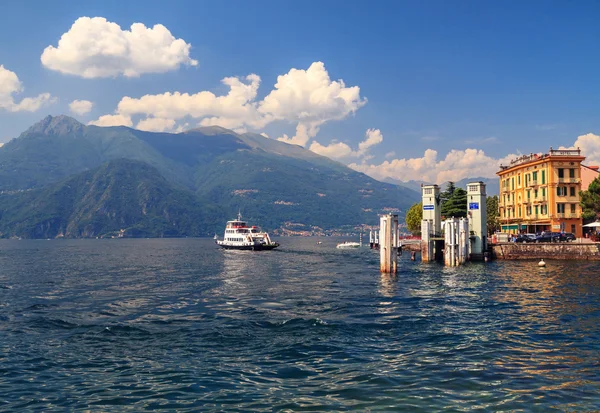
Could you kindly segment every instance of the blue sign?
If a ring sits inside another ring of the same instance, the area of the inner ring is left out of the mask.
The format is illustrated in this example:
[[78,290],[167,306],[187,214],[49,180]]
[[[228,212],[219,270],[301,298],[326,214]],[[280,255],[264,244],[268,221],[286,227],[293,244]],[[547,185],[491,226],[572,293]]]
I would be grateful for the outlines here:
[[475,202],[476,203],[469,203],[469,210],[478,210],[479,208],[479,204]]
[[434,209],[434,205],[423,205],[423,210],[432,210]]

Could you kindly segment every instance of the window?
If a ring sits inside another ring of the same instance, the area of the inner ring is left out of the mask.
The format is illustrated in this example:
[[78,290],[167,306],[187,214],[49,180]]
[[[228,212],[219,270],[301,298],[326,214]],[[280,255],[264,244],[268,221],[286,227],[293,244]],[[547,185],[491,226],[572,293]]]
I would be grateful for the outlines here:
[[534,191],[534,198],[536,198],[537,200],[538,196],[538,191],[536,188]]
[[571,213],[574,214],[576,213],[576,204],[571,204]]
[[514,180],[514,176],[511,180],[511,189],[514,190],[514,182],[515,184]]
[[521,217],[522,215],[522,208],[520,205],[518,212],[518,216]]
[[532,180],[535,181],[537,181],[537,171],[536,171],[532,173],[533,177],[532,175]]
[[542,170],[541,173],[541,183],[544,184],[545,184],[545,170]]
[[559,168],[558,171],[558,177],[559,179],[564,178],[564,170],[563,168]]
[[539,208],[536,204],[535,209],[535,215],[538,215],[539,213]]
[[575,196],[575,187],[571,187],[569,188],[570,190],[570,196],[573,197]]
[[562,214],[564,214],[565,210],[565,204],[563,203],[557,203],[557,213]]
[[563,186],[564,187],[557,187],[557,196],[566,196],[567,194],[567,187]]
[[569,177],[571,178],[575,178],[575,169],[571,169],[573,168],[569,169]]
[[531,192],[529,189],[527,192],[527,195],[528,201],[531,197]]
[[527,209],[527,214],[530,215],[531,215],[532,210],[531,206],[528,206]]
[[542,197],[545,197],[546,195],[546,188],[542,188]]
[[571,233],[575,234],[574,233],[576,232],[576,226],[575,224],[571,224]]
[[521,177],[520,173],[517,178],[519,179],[517,179],[518,183],[518,186],[522,185],[521,184],[521,182],[520,175]]

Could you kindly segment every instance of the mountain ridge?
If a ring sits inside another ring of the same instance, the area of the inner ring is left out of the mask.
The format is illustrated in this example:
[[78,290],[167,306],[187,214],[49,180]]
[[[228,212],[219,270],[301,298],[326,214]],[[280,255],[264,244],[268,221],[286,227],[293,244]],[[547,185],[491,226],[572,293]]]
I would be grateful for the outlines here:
[[[0,192],[8,193],[36,191],[62,184],[71,177],[89,171],[118,159],[126,159],[149,165],[158,172],[152,175],[156,181],[159,175],[175,189],[184,191],[203,206],[217,208],[227,216],[234,216],[240,208],[248,220],[271,229],[280,229],[283,233],[289,225],[321,231],[377,224],[378,214],[395,211],[402,215],[410,206],[420,198],[419,194],[403,187],[377,181],[340,163],[309,151],[299,146],[291,145],[251,133],[241,134],[220,127],[200,128],[176,134],[141,131],[121,126],[115,127],[86,126],[67,116],[45,118],[0,149]],[[72,231],[73,236],[87,236],[87,233]],[[4,208],[11,211],[5,201]],[[4,228],[11,227],[4,221]]]

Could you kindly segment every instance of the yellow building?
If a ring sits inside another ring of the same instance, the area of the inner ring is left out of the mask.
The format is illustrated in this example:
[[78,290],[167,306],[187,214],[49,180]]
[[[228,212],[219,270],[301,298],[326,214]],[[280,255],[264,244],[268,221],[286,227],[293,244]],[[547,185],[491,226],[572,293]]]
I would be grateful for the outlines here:
[[581,210],[579,194],[581,190],[581,163],[585,158],[581,154],[579,149],[573,150],[553,150],[551,147],[548,153],[541,155],[533,154],[525,155],[511,161],[509,166],[501,166],[497,173],[500,179],[499,216],[502,232],[515,233],[533,233],[543,231],[561,232],[561,231],[574,233],[578,237],[582,237],[582,227]]

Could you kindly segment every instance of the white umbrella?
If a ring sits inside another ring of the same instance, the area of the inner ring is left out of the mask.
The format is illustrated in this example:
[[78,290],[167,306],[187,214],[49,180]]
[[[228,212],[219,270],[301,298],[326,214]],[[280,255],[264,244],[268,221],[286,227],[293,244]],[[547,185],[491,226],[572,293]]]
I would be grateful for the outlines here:
[[585,227],[600,227],[600,222],[594,222],[590,223],[582,226]]

